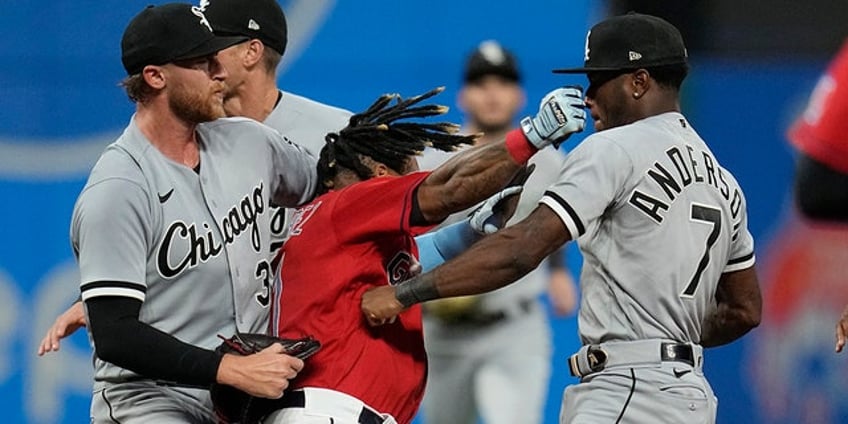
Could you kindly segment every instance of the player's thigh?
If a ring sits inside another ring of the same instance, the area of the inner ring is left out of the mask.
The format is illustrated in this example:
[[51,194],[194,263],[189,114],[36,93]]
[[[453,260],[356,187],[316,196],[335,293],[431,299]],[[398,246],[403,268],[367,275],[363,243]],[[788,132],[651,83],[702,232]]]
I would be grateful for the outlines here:
[[216,421],[207,397],[203,391],[193,390],[179,390],[167,387],[158,386],[153,383],[145,382],[141,383],[128,383],[120,384],[94,391],[91,406],[91,422],[96,424],[107,423],[138,424],[155,422],[168,423],[214,424]]
[[474,380],[474,392],[480,415],[486,424],[506,424],[519,423],[535,424],[541,422],[542,412],[546,399],[550,375],[550,353],[545,339],[542,344],[529,339],[527,344],[517,343],[524,349],[505,349],[495,353],[480,366]]
[[607,371],[589,377],[576,384],[570,385],[564,391],[560,414],[560,424],[581,424],[612,423],[616,422],[622,411],[626,409],[632,396],[631,391],[634,380],[629,369]]
[[432,424],[453,423],[462,424],[475,422],[476,408],[473,395],[472,380],[478,362],[477,358],[460,354],[429,354],[428,359],[428,379],[422,404],[423,420],[426,424]]
[[568,387],[564,393],[560,419],[560,424],[575,424],[605,422],[636,423],[685,423],[690,424],[713,423],[715,419],[715,399],[704,377],[691,373],[680,378],[673,375],[671,369],[653,368],[626,368],[606,371],[582,382]]

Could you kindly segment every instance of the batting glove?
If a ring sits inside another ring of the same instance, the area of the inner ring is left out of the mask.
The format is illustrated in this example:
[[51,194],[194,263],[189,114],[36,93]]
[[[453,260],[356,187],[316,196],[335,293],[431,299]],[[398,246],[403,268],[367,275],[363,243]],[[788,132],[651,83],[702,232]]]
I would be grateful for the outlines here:
[[502,200],[514,195],[519,195],[523,189],[523,186],[512,186],[505,189],[488,198],[482,205],[472,212],[469,218],[469,225],[478,233],[483,235],[495,233],[504,226],[507,220],[499,210],[498,206]]
[[584,130],[586,115],[581,86],[568,86],[553,90],[545,96],[541,102],[539,111],[535,117],[526,117],[520,121],[521,128],[530,143],[539,149],[551,144],[557,147],[573,133]]

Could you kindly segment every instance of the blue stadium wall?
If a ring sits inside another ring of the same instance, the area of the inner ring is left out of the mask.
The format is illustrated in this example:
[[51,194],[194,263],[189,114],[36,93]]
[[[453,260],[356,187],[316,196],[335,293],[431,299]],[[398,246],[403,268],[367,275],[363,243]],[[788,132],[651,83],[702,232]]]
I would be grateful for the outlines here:
[[[7,423],[87,423],[90,392],[91,354],[85,333],[78,333],[63,345],[61,351],[39,359],[35,354],[37,344],[54,317],[78,297],[77,272],[67,237],[73,203],[100,151],[122,131],[134,108],[117,85],[124,75],[120,62],[119,41],[125,23],[150,1],[79,2],[2,2],[0,49],[0,224],[0,403]],[[305,0],[281,2],[289,16],[289,46],[279,80],[284,89],[352,110],[362,109],[382,92],[418,93],[442,84],[448,88],[440,100],[453,105],[464,57],[480,40],[497,39],[518,54],[528,93],[527,113],[532,113],[538,100],[553,86],[586,82],[579,76],[555,76],[549,70],[582,62],[585,31],[601,12],[588,0],[515,2],[506,0],[471,1]],[[747,194],[751,230],[758,241],[759,264],[777,269],[794,255],[769,247],[794,243],[800,227],[789,205],[793,154],[784,137],[785,129],[799,111],[826,59],[736,63],[693,56],[693,73],[684,87],[684,107],[689,118],[726,167],[735,173]],[[836,294],[824,308],[808,306],[820,297],[810,296],[805,273],[794,284],[797,295],[789,299],[767,297],[767,307],[776,322],[767,321],[744,340],[707,352],[706,371],[719,398],[719,423],[782,422],[846,422],[845,387],[834,375],[845,374],[844,359],[832,354],[832,324],[845,297]],[[566,358],[577,346],[575,319],[554,318],[555,354],[545,423],[556,423],[562,389],[575,381],[567,376]],[[767,294],[781,290],[780,272],[763,272],[779,275],[762,283]],[[825,231],[837,245],[847,239],[844,233]],[[568,260],[577,265],[580,259],[572,247]],[[462,119],[455,108],[449,118]]]

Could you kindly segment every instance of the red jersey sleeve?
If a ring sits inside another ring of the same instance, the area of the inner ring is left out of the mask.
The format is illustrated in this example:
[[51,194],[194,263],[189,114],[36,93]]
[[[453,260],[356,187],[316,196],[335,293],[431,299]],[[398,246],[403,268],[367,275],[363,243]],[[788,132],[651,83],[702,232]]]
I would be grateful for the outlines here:
[[794,146],[807,155],[823,163],[840,172],[848,173],[848,42],[846,42],[830,64],[827,71],[819,80],[811,96],[806,109],[790,129],[788,135]]
[[431,172],[417,172],[402,176],[383,176],[354,184],[341,190],[332,210],[332,218],[335,223],[336,230],[342,240],[351,237],[370,237],[384,233],[396,234],[399,230],[414,237],[433,228],[437,223],[421,226],[410,226],[410,218],[414,203],[413,199],[417,187]]

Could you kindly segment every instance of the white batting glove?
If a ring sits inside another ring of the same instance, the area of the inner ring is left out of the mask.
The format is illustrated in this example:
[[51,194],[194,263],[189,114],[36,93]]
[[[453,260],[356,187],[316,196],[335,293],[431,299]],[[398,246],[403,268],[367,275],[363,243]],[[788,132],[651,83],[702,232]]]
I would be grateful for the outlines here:
[[552,144],[556,148],[573,133],[584,130],[586,116],[583,98],[582,87],[576,86],[569,86],[555,89],[546,95],[541,102],[539,111],[534,118],[526,117],[520,121],[521,128],[530,143],[540,149]]
[[498,206],[501,201],[515,195],[520,195],[524,186],[511,186],[497,193],[489,198],[469,216],[469,225],[477,232],[484,235],[493,233],[504,227],[508,219],[504,219],[503,214],[498,210]]

